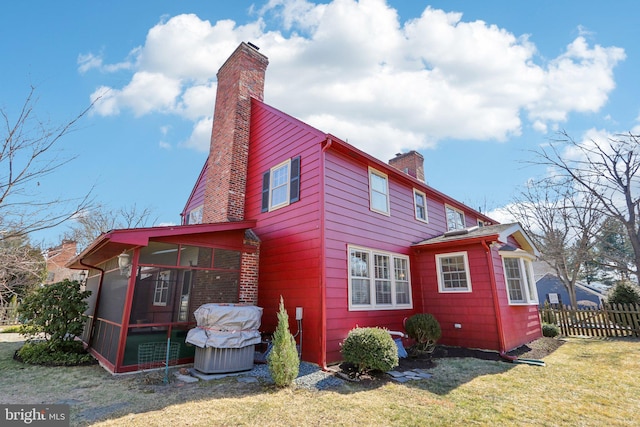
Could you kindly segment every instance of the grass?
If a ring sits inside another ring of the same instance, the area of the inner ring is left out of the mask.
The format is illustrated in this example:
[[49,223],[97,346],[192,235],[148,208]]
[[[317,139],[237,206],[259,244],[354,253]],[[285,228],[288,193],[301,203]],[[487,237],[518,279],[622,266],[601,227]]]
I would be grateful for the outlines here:
[[72,425],[120,426],[213,425],[281,426],[286,425],[341,425],[345,426],[470,425],[510,426],[514,425],[635,426],[640,405],[640,339],[567,339],[567,343],[545,358],[546,367],[542,367],[473,359],[440,359],[431,379],[406,383],[380,382],[369,388],[352,382],[338,389],[323,391],[303,389],[277,389],[267,384],[239,382],[235,377],[192,384],[172,383],[168,385],[154,384],[153,377],[137,375],[113,377],[98,366],[63,368],[50,368],[22,365],[10,358],[20,343],[0,341],[0,375],[9,381],[0,381],[0,403],[71,403]]

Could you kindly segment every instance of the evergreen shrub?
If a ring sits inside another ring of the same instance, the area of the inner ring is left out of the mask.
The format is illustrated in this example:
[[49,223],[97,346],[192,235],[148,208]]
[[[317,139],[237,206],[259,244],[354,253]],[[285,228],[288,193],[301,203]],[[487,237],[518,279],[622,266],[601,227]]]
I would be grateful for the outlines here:
[[552,337],[552,338],[556,337],[561,334],[560,333],[560,329],[557,325],[548,323],[543,323],[542,326],[542,333],[544,337]]
[[298,375],[300,362],[295,340],[289,329],[289,319],[284,305],[284,301],[281,295],[278,315],[277,313],[278,322],[276,330],[273,335],[273,346],[267,357],[267,362],[271,376],[277,387],[285,387],[290,386]]
[[355,365],[359,373],[363,373],[371,371],[379,371],[386,372],[398,366],[398,349],[390,334],[385,329],[374,327],[360,328],[356,327],[350,331],[348,335],[343,342],[341,351],[344,361]]
[[414,348],[418,353],[431,353],[435,350],[436,343],[441,337],[441,328],[438,321],[431,314],[425,313],[419,313],[413,315],[406,320],[405,327],[408,336],[416,341]]
[[[640,305],[640,292],[638,286],[626,281],[619,281],[610,291],[607,300],[608,303],[615,304],[631,304]],[[625,314],[621,313],[609,312],[609,320],[622,327],[634,326],[631,321]]]

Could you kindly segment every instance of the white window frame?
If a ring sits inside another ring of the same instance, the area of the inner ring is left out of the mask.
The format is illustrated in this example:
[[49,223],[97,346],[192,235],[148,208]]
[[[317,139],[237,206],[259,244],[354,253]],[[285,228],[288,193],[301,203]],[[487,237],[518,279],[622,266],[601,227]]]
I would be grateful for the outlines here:
[[[447,231],[457,230],[466,228],[466,221],[464,212],[461,210],[449,205],[445,205],[445,216],[447,227]],[[459,227],[451,227],[450,217],[450,213],[458,214],[462,222]]]
[[[466,251],[456,252],[437,254],[435,255],[436,261],[438,288],[440,293],[468,293],[472,292],[472,286],[469,266],[468,255]],[[457,258],[462,257],[466,282],[467,286],[465,287],[447,287],[443,269],[442,268],[442,260],[448,258]]]
[[[387,175],[370,167],[369,168],[369,188],[370,210],[379,213],[389,216],[390,214],[389,187],[389,181]],[[384,180],[384,192],[376,190],[374,188],[373,182],[374,176],[380,178]],[[374,196],[379,195],[385,197],[385,207],[382,209],[374,205]]]
[[155,283],[154,291],[153,304],[155,306],[166,306],[168,302],[169,298],[169,285],[171,272],[167,270],[159,273],[157,279]]
[[[269,178],[269,211],[290,205],[290,190],[291,168],[291,159],[287,159],[287,160],[271,168]],[[276,188],[274,180],[277,177],[275,172],[286,167],[286,179],[284,183],[279,183]],[[284,189],[284,200],[281,202],[274,202],[273,195],[275,189]]]
[[[349,311],[378,310],[401,310],[413,308],[410,267],[410,261],[408,256],[396,253],[381,251],[353,245],[348,245],[347,249],[348,263],[348,300]],[[354,291],[352,279],[369,280],[368,288],[369,302],[362,304],[353,303]],[[376,302],[376,285],[386,285],[391,298],[390,303]],[[366,256],[368,265],[363,262],[356,264],[360,258],[352,257],[354,251]],[[398,303],[398,298],[401,294],[407,297],[409,303]],[[387,259],[386,268],[384,264],[376,265],[375,259]],[[388,274],[381,277],[376,277],[386,272]]]
[[[516,256],[509,254],[501,254],[505,281],[505,290],[507,294],[509,305],[537,305],[539,302],[536,286],[533,275],[533,269],[532,260],[534,260],[533,256]],[[519,300],[512,299],[510,291],[510,281],[515,281],[519,281],[519,287],[523,298]],[[517,260],[518,270],[520,277],[510,277],[505,260],[506,261],[508,259],[513,260]]]
[[[416,219],[423,222],[428,223],[428,219],[427,200],[425,193],[414,188],[413,190],[414,206],[414,213]],[[418,211],[419,206],[417,202],[417,197],[421,197],[423,201],[424,218],[420,218]]]

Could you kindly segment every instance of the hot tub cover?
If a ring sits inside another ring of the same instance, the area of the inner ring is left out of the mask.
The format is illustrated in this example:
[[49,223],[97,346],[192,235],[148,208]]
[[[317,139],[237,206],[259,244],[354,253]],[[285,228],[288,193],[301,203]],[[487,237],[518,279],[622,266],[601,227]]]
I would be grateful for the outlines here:
[[194,313],[198,327],[188,331],[186,342],[201,348],[211,347],[220,348],[239,348],[261,343],[261,335],[259,331],[263,309],[256,306],[228,304],[224,305],[211,303],[200,306]]

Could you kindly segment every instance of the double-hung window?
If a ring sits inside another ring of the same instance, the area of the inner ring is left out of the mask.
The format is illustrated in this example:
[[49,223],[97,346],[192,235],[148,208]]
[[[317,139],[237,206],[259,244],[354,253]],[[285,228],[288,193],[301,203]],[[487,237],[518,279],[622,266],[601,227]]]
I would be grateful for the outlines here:
[[262,201],[261,212],[271,211],[288,205],[299,200],[300,196],[300,157],[296,157],[287,160],[273,167],[268,171],[263,174],[262,197]]
[[437,275],[439,291],[443,293],[448,292],[472,292],[469,271],[469,266],[467,252],[457,252],[452,253],[440,254],[436,255]]
[[171,272],[169,271],[161,271],[158,275],[155,285],[153,303],[154,306],[166,306],[168,302],[169,296],[169,283]]
[[463,229],[465,228],[465,219],[464,214],[462,211],[447,205],[445,207],[446,212],[447,226],[447,230],[449,231]]
[[388,179],[387,175],[373,169],[369,168],[370,205],[370,210],[380,213],[388,215],[390,211],[389,204],[389,194]]
[[413,190],[414,198],[415,218],[420,221],[428,222],[427,210],[426,199],[426,195],[422,192],[415,189]]
[[538,298],[534,280],[533,279],[531,260],[524,257],[502,256],[508,297],[509,303],[513,305],[524,304],[538,304]]
[[409,263],[408,256],[353,246],[349,246],[348,250],[349,260],[349,310],[405,309],[412,308]]

